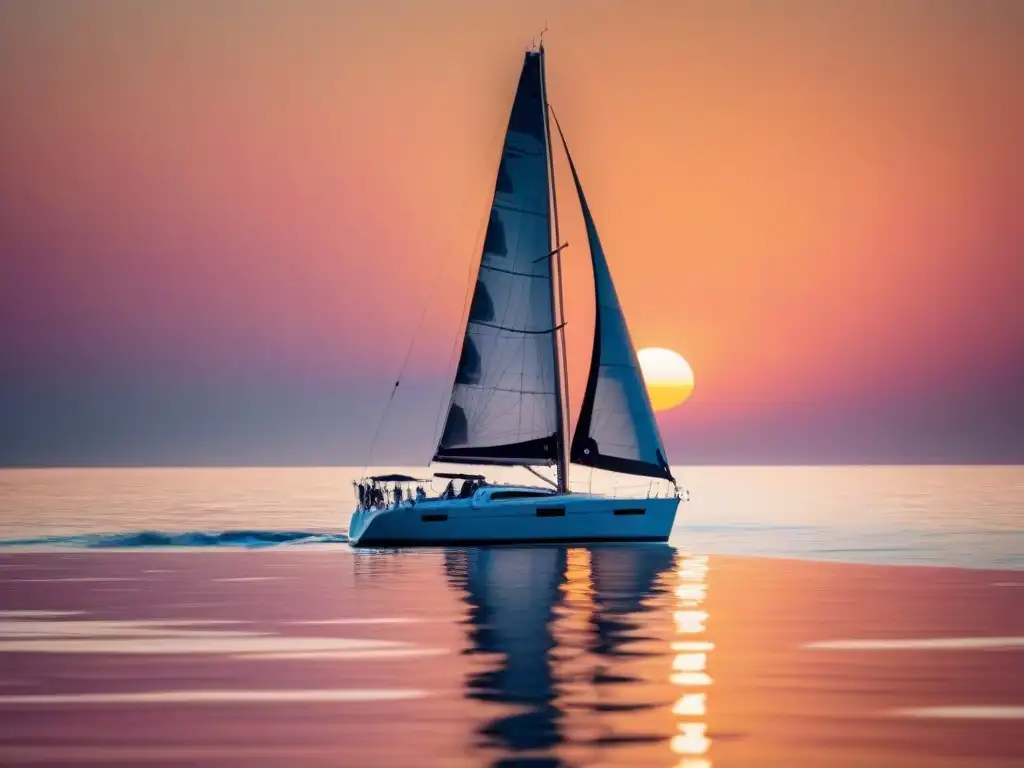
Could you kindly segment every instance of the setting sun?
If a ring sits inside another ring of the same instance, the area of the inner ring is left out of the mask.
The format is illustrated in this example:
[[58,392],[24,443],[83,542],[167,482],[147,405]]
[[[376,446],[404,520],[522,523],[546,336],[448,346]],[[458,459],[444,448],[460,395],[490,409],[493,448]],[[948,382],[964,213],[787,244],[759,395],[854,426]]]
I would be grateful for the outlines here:
[[652,347],[638,350],[638,359],[650,397],[653,408],[658,411],[671,409],[683,403],[691,394],[694,388],[694,378],[692,368],[681,355],[669,349]]

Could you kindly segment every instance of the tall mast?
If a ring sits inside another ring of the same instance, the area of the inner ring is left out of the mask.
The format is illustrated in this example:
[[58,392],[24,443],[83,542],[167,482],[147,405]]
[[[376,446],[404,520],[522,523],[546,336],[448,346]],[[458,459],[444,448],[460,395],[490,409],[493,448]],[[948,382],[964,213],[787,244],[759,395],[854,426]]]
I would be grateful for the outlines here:
[[549,170],[549,181],[554,239],[551,247],[553,263],[551,267],[552,276],[552,299],[555,310],[555,377],[558,401],[557,416],[558,425],[557,487],[559,493],[568,493],[568,420],[567,416],[568,404],[567,360],[564,333],[564,313],[560,243],[555,180],[546,83],[545,51],[542,38],[539,47],[546,145]]

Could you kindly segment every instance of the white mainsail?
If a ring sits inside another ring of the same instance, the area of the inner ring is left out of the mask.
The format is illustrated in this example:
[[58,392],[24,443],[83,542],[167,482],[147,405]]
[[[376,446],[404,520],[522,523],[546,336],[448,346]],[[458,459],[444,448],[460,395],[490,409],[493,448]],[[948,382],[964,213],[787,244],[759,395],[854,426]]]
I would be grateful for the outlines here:
[[562,441],[551,266],[551,219],[542,52],[528,52],[523,65],[503,147],[480,265],[445,426],[433,461],[480,464],[555,464]]

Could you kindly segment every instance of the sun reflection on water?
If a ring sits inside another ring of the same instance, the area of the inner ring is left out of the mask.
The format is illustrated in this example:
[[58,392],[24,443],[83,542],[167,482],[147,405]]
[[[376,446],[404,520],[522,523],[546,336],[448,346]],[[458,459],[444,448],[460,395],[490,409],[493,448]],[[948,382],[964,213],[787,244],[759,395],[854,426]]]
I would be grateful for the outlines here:
[[675,768],[711,768],[711,761],[703,757],[709,752],[712,741],[707,735],[707,723],[703,720],[707,711],[707,693],[696,689],[709,686],[713,681],[706,671],[709,652],[714,648],[713,644],[702,637],[706,632],[705,623],[709,614],[702,609],[707,593],[706,575],[708,570],[706,557],[691,556],[682,558],[678,570],[679,583],[673,592],[678,600],[678,609],[674,613],[677,634],[686,637],[672,642],[672,650],[676,653],[669,678],[671,684],[680,688],[680,695],[671,712],[677,716],[677,733],[670,742],[671,751],[682,758]]

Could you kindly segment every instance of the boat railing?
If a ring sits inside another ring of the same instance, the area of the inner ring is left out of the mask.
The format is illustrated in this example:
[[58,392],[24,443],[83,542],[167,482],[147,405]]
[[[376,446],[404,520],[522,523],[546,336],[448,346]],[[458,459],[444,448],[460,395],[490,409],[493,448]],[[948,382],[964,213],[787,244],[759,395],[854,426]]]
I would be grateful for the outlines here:
[[[358,510],[383,510],[414,507],[417,503],[442,500],[470,499],[481,486],[476,486],[471,494],[465,495],[461,492],[453,492],[449,488],[439,491],[427,483],[386,485],[366,479],[353,483]],[[645,492],[647,498],[675,498],[685,501],[690,501],[690,492],[685,488],[674,484],[668,489],[662,481],[653,481],[641,484],[616,485],[608,489],[604,493],[612,498],[633,497]]]
[[674,484],[670,487],[665,485],[664,481],[653,480],[647,483],[616,485],[604,491],[604,494],[612,498],[628,497],[633,498],[641,494],[645,494],[647,498],[675,498],[685,501],[689,501],[689,491],[681,486]]
[[437,490],[429,480],[408,479],[389,481],[381,481],[380,477],[369,477],[353,482],[353,489],[358,510],[383,510],[414,507],[417,503],[428,501],[470,499],[481,486],[481,483],[474,483],[467,494],[465,488],[457,490],[450,484],[442,490]]
[[356,495],[357,509],[363,510],[384,509],[396,509],[402,507],[412,507],[418,502],[435,500],[446,498],[442,493],[424,490],[424,494],[408,493],[396,494],[393,489],[388,489],[368,487],[361,497],[357,489]]

